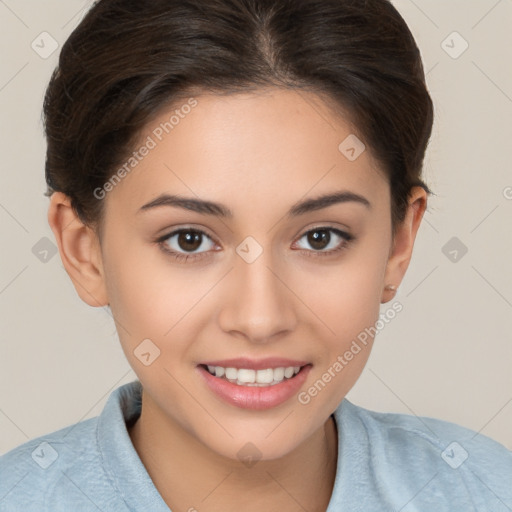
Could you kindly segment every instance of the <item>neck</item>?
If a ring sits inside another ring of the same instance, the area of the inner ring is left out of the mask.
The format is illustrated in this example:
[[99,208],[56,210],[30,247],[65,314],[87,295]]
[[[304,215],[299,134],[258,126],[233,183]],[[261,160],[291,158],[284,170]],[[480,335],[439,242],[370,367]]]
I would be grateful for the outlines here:
[[337,461],[337,434],[335,422],[331,415],[322,427],[295,449],[282,458],[271,460],[259,460],[253,465],[244,465],[239,461],[223,457],[211,450],[179,426],[160,419],[155,407],[143,391],[142,410],[140,417],[129,430],[132,443],[159,493],[171,510],[201,510],[212,512],[231,510],[235,503],[246,512],[269,510],[305,509],[311,512],[325,512],[333,490]]

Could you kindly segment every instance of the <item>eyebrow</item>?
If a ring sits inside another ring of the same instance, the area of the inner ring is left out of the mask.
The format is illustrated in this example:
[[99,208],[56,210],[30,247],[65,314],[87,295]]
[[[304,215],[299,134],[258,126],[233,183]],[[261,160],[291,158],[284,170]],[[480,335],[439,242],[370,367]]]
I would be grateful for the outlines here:
[[[172,207],[176,207],[206,215],[211,215],[223,218],[233,218],[233,213],[229,208],[222,204],[211,201],[168,194],[162,194],[140,208],[138,212],[146,211],[165,206]],[[336,204],[353,202],[364,205],[367,209],[371,209],[371,204],[364,196],[344,190],[333,193],[325,194],[315,198],[310,198],[296,203],[291,207],[287,213],[287,217],[294,217],[325,208]]]

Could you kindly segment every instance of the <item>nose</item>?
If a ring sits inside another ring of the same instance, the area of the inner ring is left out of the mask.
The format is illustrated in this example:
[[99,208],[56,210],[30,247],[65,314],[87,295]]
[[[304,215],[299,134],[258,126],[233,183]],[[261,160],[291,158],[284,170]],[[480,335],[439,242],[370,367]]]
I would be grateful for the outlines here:
[[226,277],[224,285],[222,303],[218,318],[221,329],[228,334],[244,338],[253,343],[269,343],[275,341],[296,328],[297,318],[295,311],[294,294],[286,284],[288,272],[284,271],[280,265],[272,265],[269,251],[265,251],[254,261],[250,264],[236,254],[233,270]]

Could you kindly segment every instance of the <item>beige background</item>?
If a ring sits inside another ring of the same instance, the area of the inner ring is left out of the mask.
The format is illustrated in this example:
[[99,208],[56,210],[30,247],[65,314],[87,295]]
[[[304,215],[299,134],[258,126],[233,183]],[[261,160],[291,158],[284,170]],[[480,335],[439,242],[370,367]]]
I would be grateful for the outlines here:
[[[425,166],[426,181],[438,195],[432,198],[417,239],[412,261],[396,299],[403,303],[403,311],[379,333],[368,365],[348,398],[355,403],[374,410],[431,416],[458,423],[490,436],[512,449],[512,336],[510,330],[512,315],[512,236],[512,168],[511,164],[512,114],[512,0],[397,0],[393,1],[409,25],[421,50],[437,115]],[[46,263],[36,257],[43,237],[55,241],[46,219],[48,199],[43,196],[45,143],[41,123],[41,111],[44,89],[57,60],[58,50],[45,59],[30,47],[34,40],[40,53],[51,49],[48,33],[61,45],[79,21],[88,2],[73,0],[1,0],[0,5],[0,39],[3,65],[0,70],[1,156],[0,220],[2,229],[0,285],[1,330],[0,363],[0,454],[31,438],[99,414],[111,389],[136,378],[123,356],[108,309],[93,309],[80,300],[57,255],[48,252]],[[455,236],[459,247],[446,245]],[[467,253],[461,257],[461,244],[467,247]],[[465,41],[470,45],[460,56]]]

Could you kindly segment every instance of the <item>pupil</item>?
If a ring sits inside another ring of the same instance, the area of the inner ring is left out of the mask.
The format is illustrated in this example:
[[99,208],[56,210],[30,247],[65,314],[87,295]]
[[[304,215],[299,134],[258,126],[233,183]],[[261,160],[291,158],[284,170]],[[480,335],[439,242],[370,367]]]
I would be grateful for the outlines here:
[[330,233],[326,230],[318,230],[311,232],[309,236],[308,235],[309,240],[308,240],[312,247],[319,249],[323,249],[329,243],[330,239]]
[[[180,247],[185,250],[194,250],[198,248],[201,244],[201,234],[196,232],[190,231],[180,232],[178,239],[178,243]],[[192,244],[192,248],[190,245],[187,248],[187,244]]]

